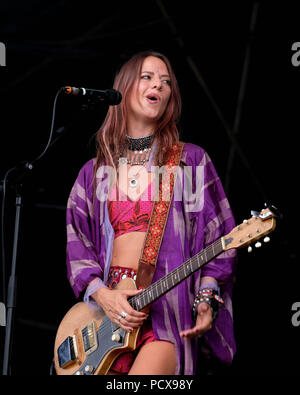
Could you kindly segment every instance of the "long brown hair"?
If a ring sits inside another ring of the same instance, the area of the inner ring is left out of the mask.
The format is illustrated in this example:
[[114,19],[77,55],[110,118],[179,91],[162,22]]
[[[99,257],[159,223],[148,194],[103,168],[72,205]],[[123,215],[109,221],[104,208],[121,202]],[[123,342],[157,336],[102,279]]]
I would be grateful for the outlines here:
[[171,82],[171,95],[164,114],[158,122],[157,129],[154,136],[157,144],[155,163],[160,166],[164,163],[166,154],[174,143],[179,140],[179,135],[177,125],[181,112],[181,97],[177,81],[174,72],[168,59],[165,55],[154,51],[145,51],[135,55],[124,64],[116,76],[114,81],[113,88],[121,92],[123,98],[119,106],[110,106],[105,119],[102,125],[96,134],[97,156],[95,166],[95,175],[99,165],[104,161],[105,165],[110,165],[115,167],[125,144],[126,136],[127,110],[127,105],[129,97],[136,79],[140,77],[143,62],[145,58],[151,56],[159,58],[165,63],[169,73]]

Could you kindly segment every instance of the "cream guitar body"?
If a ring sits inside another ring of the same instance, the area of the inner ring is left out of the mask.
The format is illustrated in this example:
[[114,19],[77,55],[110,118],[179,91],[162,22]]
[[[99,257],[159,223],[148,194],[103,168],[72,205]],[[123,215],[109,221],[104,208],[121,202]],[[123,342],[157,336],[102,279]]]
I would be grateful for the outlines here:
[[[84,302],[79,302],[70,309],[64,317],[58,329],[54,349],[54,362],[57,375],[103,375],[107,374],[115,359],[123,352],[134,350],[136,347],[136,340],[139,332],[139,328],[131,333],[126,332],[110,321],[103,312],[102,310],[89,308]],[[136,289],[135,282],[130,278],[126,278],[117,285],[116,289]]]

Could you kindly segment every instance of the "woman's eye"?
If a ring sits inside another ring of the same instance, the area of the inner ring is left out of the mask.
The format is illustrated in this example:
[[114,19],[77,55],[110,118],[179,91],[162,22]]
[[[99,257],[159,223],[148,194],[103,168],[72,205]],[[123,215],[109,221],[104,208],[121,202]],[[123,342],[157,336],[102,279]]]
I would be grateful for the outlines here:
[[[142,76],[141,74],[141,79],[150,80],[151,80],[152,77],[150,76],[152,75],[144,74]],[[171,86],[171,81],[168,79],[163,79],[162,82],[164,84]]]

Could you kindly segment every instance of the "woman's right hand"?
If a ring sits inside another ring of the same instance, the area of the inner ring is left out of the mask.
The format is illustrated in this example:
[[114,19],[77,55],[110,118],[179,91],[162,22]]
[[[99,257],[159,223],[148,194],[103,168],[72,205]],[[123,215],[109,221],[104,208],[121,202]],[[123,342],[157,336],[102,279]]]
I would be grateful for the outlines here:
[[[132,332],[134,328],[137,328],[142,325],[147,316],[144,312],[139,312],[133,309],[127,301],[128,297],[138,295],[143,290],[110,290],[106,288],[100,288],[95,292],[91,295],[98,305],[102,308],[109,319],[115,323],[120,327],[126,331]],[[126,317],[122,319],[121,314],[122,312],[126,313]]]

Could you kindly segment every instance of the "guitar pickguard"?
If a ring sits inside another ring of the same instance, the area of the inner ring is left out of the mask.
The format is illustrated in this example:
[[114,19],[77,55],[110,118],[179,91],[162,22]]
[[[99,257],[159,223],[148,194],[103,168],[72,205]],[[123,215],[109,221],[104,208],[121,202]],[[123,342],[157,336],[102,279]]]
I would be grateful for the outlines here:
[[[85,374],[85,375],[89,374],[93,375],[97,371],[101,371],[102,366],[106,355],[111,354],[111,350],[123,348],[126,344],[126,331],[125,331],[118,327],[107,318],[109,317],[105,317],[96,333],[97,339],[97,346],[92,352],[88,353],[88,355],[84,362],[80,367],[74,374],[76,375]],[[116,341],[112,340],[113,335],[118,335],[114,337],[118,340]],[[110,358],[111,366],[114,360]],[[105,372],[101,374],[105,374]]]

